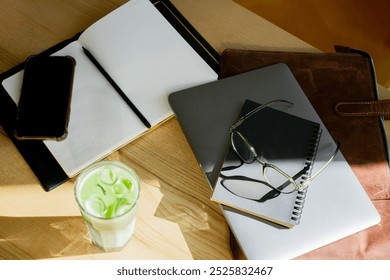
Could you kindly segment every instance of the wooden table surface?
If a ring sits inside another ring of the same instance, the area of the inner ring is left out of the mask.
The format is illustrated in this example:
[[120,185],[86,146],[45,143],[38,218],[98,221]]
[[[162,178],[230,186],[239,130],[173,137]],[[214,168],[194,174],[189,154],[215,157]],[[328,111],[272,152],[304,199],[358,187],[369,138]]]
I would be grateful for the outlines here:
[[[74,179],[47,193],[41,188],[37,179],[0,126],[0,259],[36,259],[59,258],[84,259],[230,259],[234,257],[230,244],[231,236],[220,207],[210,200],[211,190],[175,118],[172,118],[160,126],[115,152],[108,157],[127,163],[135,169],[142,181],[140,201],[135,232],[129,244],[120,252],[102,253],[91,244],[73,195]],[[23,62],[29,55],[38,53],[59,42],[66,39],[83,30],[100,18],[127,1],[124,0],[90,0],[80,1],[42,0],[38,1],[22,0],[3,0],[0,12],[0,73]],[[237,48],[275,50],[315,51],[314,48],[247,10],[230,0],[172,0],[172,2],[213,47],[220,53],[227,47]]]

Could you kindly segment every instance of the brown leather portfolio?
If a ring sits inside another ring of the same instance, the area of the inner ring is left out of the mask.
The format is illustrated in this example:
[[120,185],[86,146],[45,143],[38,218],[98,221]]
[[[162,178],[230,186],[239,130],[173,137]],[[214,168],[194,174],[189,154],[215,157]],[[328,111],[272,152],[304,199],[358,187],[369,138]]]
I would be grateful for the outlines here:
[[284,63],[288,66],[319,115],[335,141],[340,142],[340,149],[377,209],[381,216],[381,223],[376,226],[299,257],[299,259],[390,259],[390,178],[389,159],[386,135],[384,128],[384,119],[390,119],[390,100],[378,100],[377,85],[373,63],[369,55],[364,52],[344,47],[336,47],[336,53],[271,52],[267,51],[228,49],[221,54],[221,78],[226,77],[277,63]]

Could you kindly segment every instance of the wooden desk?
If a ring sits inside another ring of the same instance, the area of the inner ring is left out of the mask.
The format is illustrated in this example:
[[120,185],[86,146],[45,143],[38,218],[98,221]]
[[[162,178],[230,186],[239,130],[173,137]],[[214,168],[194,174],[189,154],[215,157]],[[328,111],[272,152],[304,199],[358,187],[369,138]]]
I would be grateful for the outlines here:
[[[43,191],[31,170],[0,127],[0,259],[38,259],[49,258],[98,259],[232,259],[228,227],[218,205],[209,200],[211,191],[175,118],[172,118],[164,124],[109,156],[132,166],[139,174],[142,180],[142,192],[135,233],[131,241],[123,251],[114,253],[100,253],[90,242],[73,195],[73,179],[49,193]],[[24,61],[27,56],[40,52],[55,44],[76,34],[126,1],[122,0],[54,1],[45,0],[37,1],[22,0],[16,1],[7,0],[2,2],[0,37],[0,71],[3,72]],[[228,47],[236,47],[257,49],[317,51],[310,46],[229,0],[171,0],[175,5],[212,46],[219,52]]]

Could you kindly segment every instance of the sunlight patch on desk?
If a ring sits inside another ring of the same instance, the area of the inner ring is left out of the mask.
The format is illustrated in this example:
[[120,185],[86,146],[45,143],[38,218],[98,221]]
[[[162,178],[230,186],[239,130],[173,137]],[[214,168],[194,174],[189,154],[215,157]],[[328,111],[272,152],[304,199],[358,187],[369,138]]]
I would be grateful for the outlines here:
[[164,195],[161,191],[161,186],[159,180],[150,176],[146,176],[141,172],[140,177],[142,178],[141,187],[141,194],[137,214],[136,228],[132,239],[127,247],[128,256],[131,258],[139,258],[140,252],[144,252],[146,258],[168,259],[172,258],[187,259],[192,259],[192,255],[189,249],[180,226],[176,223],[155,215],[156,210],[164,199]]
[[75,201],[73,191],[73,182],[69,182],[50,192],[45,192],[40,186],[36,184],[16,186],[8,185],[4,185],[0,186],[0,197],[2,198],[2,202],[0,205],[0,212],[2,216],[19,217],[44,217],[79,216],[80,212]]
[[182,205],[177,205],[176,208],[180,213],[176,215],[169,216],[168,219],[179,224],[180,224],[182,231],[187,232],[202,230],[211,230],[208,221],[208,214],[201,207],[197,208],[193,208]]
[[208,213],[204,209],[204,205],[200,204],[194,205],[182,202],[182,198],[178,195],[168,191],[168,187],[161,187],[159,180],[154,180],[152,185],[149,185],[149,187],[156,189],[150,193],[156,197],[159,197],[159,203],[157,209],[156,207],[155,216],[171,222],[173,222],[179,225],[182,232],[189,232],[201,230],[209,230],[210,228],[208,221]]
[[[40,259],[57,257],[72,256],[95,253],[100,252],[86,237],[88,234],[81,217],[0,217],[0,250],[0,254],[2,258],[11,259]],[[10,247],[14,248],[10,251],[6,248]]]

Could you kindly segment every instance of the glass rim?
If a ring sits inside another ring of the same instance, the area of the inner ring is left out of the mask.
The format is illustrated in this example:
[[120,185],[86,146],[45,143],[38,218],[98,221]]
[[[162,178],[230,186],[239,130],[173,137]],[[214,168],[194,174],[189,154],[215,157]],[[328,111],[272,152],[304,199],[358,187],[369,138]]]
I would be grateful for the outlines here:
[[[98,220],[106,221],[116,219],[124,216],[134,209],[138,203],[140,196],[140,181],[139,177],[135,171],[135,170],[126,164],[120,161],[116,160],[103,160],[92,164],[83,170],[81,172],[75,182],[74,187],[74,196],[77,203],[81,211]],[[131,173],[135,178],[137,182],[137,196],[135,201],[129,209],[125,212],[120,215],[111,217],[103,217],[97,216],[93,214],[86,210],[82,204],[79,199],[78,192],[79,186],[82,179],[92,171],[100,167],[105,165],[118,166],[123,169],[126,169],[126,171]]]

